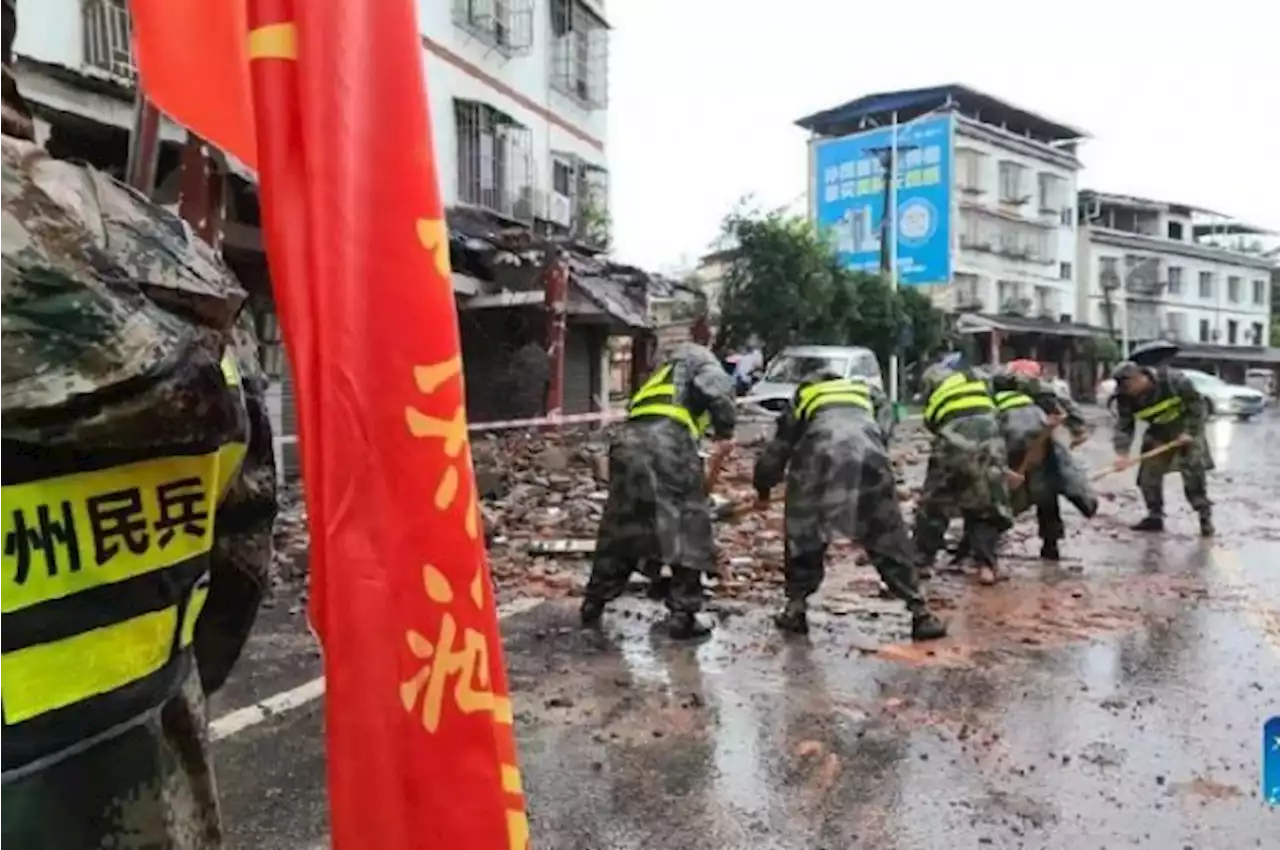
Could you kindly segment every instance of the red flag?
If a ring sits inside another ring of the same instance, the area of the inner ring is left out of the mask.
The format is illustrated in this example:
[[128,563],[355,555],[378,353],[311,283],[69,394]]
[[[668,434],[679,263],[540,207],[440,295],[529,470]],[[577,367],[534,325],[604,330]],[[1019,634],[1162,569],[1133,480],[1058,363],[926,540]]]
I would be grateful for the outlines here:
[[192,132],[233,155],[250,167],[256,167],[256,147],[246,43],[246,0],[129,0],[135,61],[147,95],[156,106]]
[[[252,83],[265,240],[275,294],[297,390],[303,469],[311,530],[311,620],[323,644],[332,835],[335,848],[508,850],[528,847],[528,830],[512,731],[512,713],[472,471],[466,424],[458,326],[450,277],[447,234],[435,167],[413,0],[249,0],[247,50]],[[199,3],[171,1],[135,5],[135,14],[187,15]],[[159,31],[160,23],[138,21],[139,32]],[[158,103],[179,116],[184,103]]]

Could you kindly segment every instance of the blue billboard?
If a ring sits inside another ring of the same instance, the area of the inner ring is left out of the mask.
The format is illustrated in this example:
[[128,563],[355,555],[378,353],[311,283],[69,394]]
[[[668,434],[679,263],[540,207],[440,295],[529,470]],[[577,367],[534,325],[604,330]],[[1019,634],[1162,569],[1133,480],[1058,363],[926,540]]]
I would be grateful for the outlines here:
[[[897,274],[899,283],[909,285],[951,282],[952,209],[951,204],[952,170],[952,116],[940,115],[897,125]],[[854,270],[877,271],[880,267],[882,222],[885,211],[885,172],[883,154],[891,145],[893,128],[880,128],[848,136],[819,142],[815,146],[816,225],[832,234],[841,263]]]

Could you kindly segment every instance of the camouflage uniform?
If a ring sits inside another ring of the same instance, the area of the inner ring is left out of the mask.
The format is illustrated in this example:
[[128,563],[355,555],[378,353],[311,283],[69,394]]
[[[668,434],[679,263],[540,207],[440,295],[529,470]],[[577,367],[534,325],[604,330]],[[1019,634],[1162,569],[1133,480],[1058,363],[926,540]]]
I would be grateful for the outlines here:
[[[1021,471],[1028,454],[1038,441],[1043,441],[1040,460],[1029,465],[1022,485],[1010,491],[1011,508],[1015,517],[1034,505],[1037,515],[1038,532],[1042,542],[1041,557],[1054,561],[1060,557],[1059,544],[1065,533],[1058,499],[1063,496],[1089,519],[1097,513],[1098,501],[1086,472],[1076,461],[1070,450],[1049,435],[1048,414],[1059,414],[1074,440],[1083,440],[1088,434],[1087,424],[1079,407],[1071,399],[1060,397],[1045,381],[1006,371],[993,374],[990,382],[1008,452],[1007,460],[1010,468]],[[956,551],[957,560],[969,554],[969,537],[967,531]]]
[[732,380],[709,349],[690,342],[677,347],[669,359],[632,398],[628,420],[616,433],[609,452],[609,493],[597,537],[595,557],[582,608],[583,625],[597,625],[607,603],[623,593],[630,575],[644,563],[652,576],[661,563],[671,567],[672,577],[666,597],[673,635],[686,636],[702,631],[694,616],[701,608],[703,594],[700,574],[716,570],[711,514],[698,439],[709,427],[717,440],[731,440],[737,420]]
[[[244,645],[265,587],[276,503],[274,462],[252,327],[237,318],[246,295],[217,256],[173,216],[99,172],[51,159],[33,144],[3,139],[3,473],[5,490],[3,840],[14,848],[205,850],[222,846],[222,835],[206,725],[205,694],[221,685]],[[164,498],[155,525],[140,506],[98,516],[106,500],[129,496],[150,499],[162,489],[139,484],[140,469],[176,468],[186,461],[207,465],[217,489],[196,490],[177,538],[163,534]],[[46,658],[89,638],[95,645],[148,647],[157,666],[132,665],[130,675],[102,688],[85,684],[130,659],[77,652],[61,665],[27,664],[32,652]],[[62,502],[62,509],[25,509],[22,493],[73,492],[74,482],[114,476],[121,490]],[[182,629],[160,628],[103,645],[101,635],[136,622],[171,622]],[[172,564],[162,559],[198,536],[204,548]],[[151,572],[121,577],[116,569],[131,556]]]
[[1013,516],[1004,475],[1006,468],[1006,449],[994,403],[984,379],[970,370],[953,371],[933,366],[925,374],[926,406],[923,423],[934,435],[924,483],[915,518],[914,540],[921,568],[930,568],[943,544],[949,519],[962,516],[968,527],[976,561],[983,567],[995,569],[999,536],[1012,525]]
[[874,410],[886,404],[882,394],[864,383],[841,379],[831,372],[806,377],[778,421],[776,434],[755,462],[754,485],[762,501],[786,474],[785,541],[786,610],[777,617],[778,626],[791,631],[807,631],[807,598],[818,590],[823,578],[826,548],[838,534],[862,544],[889,590],[906,603],[913,616],[913,638],[930,639],[945,635],[945,626],[929,612],[915,575],[915,554],[896,496],[895,476],[888,455],[883,423],[877,421]]
[[[1186,499],[1199,516],[1202,536],[1213,535],[1212,506],[1207,493],[1207,473],[1216,467],[1205,434],[1207,414],[1205,401],[1191,381],[1179,370],[1167,367],[1149,368],[1126,362],[1117,367],[1114,376],[1117,382],[1117,420],[1114,437],[1114,448],[1119,455],[1129,455],[1138,419],[1147,424],[1141,450],[1145,452],[1172,441],[1185,434],[1191,437],[1192,443],[1140,462],[1137,481],[1147,508],[1147,516],[1135,526],[1135,530],[1162,531],[1164,521],[1163,477],[1167,474],[1181,471]],[[1120,391],[1124,382],[1135,377],[1143,372],[1151,382],[1150,389],[1136,397]]]

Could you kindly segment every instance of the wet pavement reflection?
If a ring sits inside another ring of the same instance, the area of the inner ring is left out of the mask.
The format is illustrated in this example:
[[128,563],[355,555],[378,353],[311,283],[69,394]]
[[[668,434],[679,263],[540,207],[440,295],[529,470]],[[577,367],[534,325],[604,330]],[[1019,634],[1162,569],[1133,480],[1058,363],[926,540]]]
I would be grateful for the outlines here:
[[[1037,850],[1137,847],[1161,850],[1280,847],[1280,815],[1260,800],[1260,726],[1280,707],[1280,419],[1272,412],[1258,422],[1214,422],[1209,436],[1220,468],[1209,480],[1220,536],[1203,542],[1176,476],[1167,480],[1168,533],[1149,537],[1127,530],[1143,513],[1131,471],[1102,479],[1103,513],[1090,524],[1070,513],[1062,563],[1041,563],[1032,518],[1024,518],[1004,545],[1011,581],[982,589],[967,576],[942,571],[928,590],[953,633],[937,644],[911,645],[908,616],[899,604],[879,597],[874,572],[848,558],[832,564],[806,639],[784,637],[772,626],[769,607],[740,600],[713,601],[717,632],[699,645],[676,644],[657,628],[663,609],[637,594],[610,608],[603,637],[577,630],[576,599],[551,600],[503,622],[524,781],[536,847],[557,850],[840,848],[1025,848]],[[303,848],[325,846],[321,718],[318,704],[218,744],[218,767],[232,847]],[[242,700],[272,669],[289,669],[280,636],[261,633],[229,690]],[[1095,470],[1112,460],[1105,425],[1083,451]]]
[[[1063,564],[1042,564],[1031,528],[1013,533],[1006,547],[1014,579],[994,588],[977,588],[964,576],[943,573],[929,589],[953,624],[953,636],[935,645],[904,644],[908,619],[898,606],[876,598],[870,568],[838,563],[818,604],[811,639],[783,638],[760,607],[724,602],[716,635],[700,646],[677,645],[653,629],[663,611],[645,599],[623,599],[609,617],[606,639],[596,641],[575,630],[573,601],[549,602],[507,628],[509,666],[521,711],[521,750],[533,824],[540,846],[563,848],[1083,847],[1232,848],[1280,846],[1280,814],[1267,811],[1259,796],[1260,725],[1280,708],[1280,594],[1272,575],[1280,557],[1277,422],[1215,423],[1211,435],[1220,470],[1213,478],[1220,537],[1202,542],[1175,477],[1168,481],[1169,533],[1146,537],[1126,529],[1142,512],[1129,472],[1103,479],[1104,515],[1090,525],[1074,519]],[[1105,429],[1085,450],[1095,469],[1111,460]]]

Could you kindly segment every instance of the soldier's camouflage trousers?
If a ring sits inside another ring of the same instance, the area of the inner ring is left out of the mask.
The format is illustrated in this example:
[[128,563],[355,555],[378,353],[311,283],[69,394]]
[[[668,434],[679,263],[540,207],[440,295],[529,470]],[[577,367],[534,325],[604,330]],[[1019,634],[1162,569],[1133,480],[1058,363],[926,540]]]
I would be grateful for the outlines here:
[[[913,614],[926,610],[926,602],[920,591],[914,563],[875,545],[874,541],[864,546],[882,580],[896,598],[902,600]],[[796,553],[787,544],[784,559],[785,590],[788,601],[804,601],[819,589],[825,575],[826,545],[816,550]],[[910,547],[903,527],[901,544]]]
[[[1036,512],[1038,535],[1042,542],[1052,544],[1062,540],[1065,535],[1065,530],[1059,498],[1056,493],[1051,495],[1035,507]],[[953,555],[957,560],[974,555],[972,536],[973,527],[966,523],[962,537],[955,547]],[[991,541],[989,534],[984,540]]]
[[[633,572],[640,571],[654,582],[658,580],[660,566],[654,562],[603,555],[597,555],[584,595],[584,606],[595,605],[603,606],[623,595]],[[704,595],[700,571],[672,565],[669,588],[665,595],[665,602],[668,609],[675,613],[698,613],[702,607]]]
[[1137,477],[1137,483],[1151,518],[1164,518],[1164,477],[1173,472],[1181,472],[1185,497],[1192,508],[1203,518],[1209,518],[1213,510],[1207,492],[1207,474],[1202,464],[1194,462],[1195,458],[1184,458],[1176,451],[1150,458],[1140,464]]

